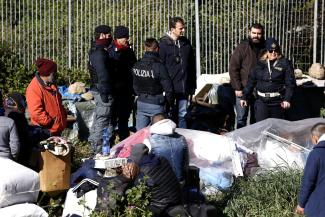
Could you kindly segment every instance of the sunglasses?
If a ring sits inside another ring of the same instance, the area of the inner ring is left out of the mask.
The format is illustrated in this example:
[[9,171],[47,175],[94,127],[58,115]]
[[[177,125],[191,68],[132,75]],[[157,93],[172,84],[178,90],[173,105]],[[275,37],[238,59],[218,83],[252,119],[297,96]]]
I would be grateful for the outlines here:
[[279,53],[279,50],[275,50],[277,49],[273,50],[268,50],[269,53],[274,53],[272,52],[276,53]]

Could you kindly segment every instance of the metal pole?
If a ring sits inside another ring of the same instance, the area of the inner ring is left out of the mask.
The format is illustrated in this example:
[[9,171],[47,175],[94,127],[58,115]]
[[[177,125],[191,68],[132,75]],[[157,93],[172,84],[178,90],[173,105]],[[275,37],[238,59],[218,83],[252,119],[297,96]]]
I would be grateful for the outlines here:
[[198,0],[195,0],[195,21],[196,39],[196,71],[197,79],[201,74],[200,57],[200,37],[199,20],[199,5]]
[[315,0],[314,7],[314,35],[313,40],[314,38],[313,45],[313,63],[316,63],[317,59],[316,61],[317,51],[317,20],[318,4],[318,0]]
[[71,68],[71,35],[72,37],[71,30],[72,23],[71,14],[71,0],[68,0],[68,66],[70,70]]

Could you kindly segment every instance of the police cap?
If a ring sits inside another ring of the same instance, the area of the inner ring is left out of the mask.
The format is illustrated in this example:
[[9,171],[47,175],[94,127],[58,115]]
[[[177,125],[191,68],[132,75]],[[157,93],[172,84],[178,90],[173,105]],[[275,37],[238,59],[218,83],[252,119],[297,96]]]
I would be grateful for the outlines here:
[[266,49],[270,51],[271,50],[280,50],[280,46],[278,42],[275,38],[267,38],[265,43],[266,47]]

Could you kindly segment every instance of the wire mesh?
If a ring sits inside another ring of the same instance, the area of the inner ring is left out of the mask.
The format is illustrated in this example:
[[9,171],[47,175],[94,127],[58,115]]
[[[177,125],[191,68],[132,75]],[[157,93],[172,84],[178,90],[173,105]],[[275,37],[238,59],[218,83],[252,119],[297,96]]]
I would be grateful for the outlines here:
[[[107,24],[113,27],[120,25],[125,25],[129,27],[133,46],[138,58],[143,55],[143,42],[146,37],[152,37],[159,38],[165,34],[168,29],[168,18],[172,16],[182,16],[186,22],[186,34],[195,48],[195,7],[194,0],[0,0],[1,41],[9,44],[25,65],[29,67],[37,57],[41,56],[51,58],[58,62],[60,66],[67,69],[70,63],[72,68],[87,70],[88,50],[93,39],[93,28],[100,24]],[[324,17],[325,11],[324,0],[319,0],[317,10],[317,38],[313,38],[314,1],[306,0],[221,0],[217,1],[209,0],[199,0],[200,38],[201,72],[211,74],[223,73],[228,71],[228,63],[234,47],[247,36],[248,29],[252,22],[259,22],[265,25],[266,35],[274,37],[279,40],[284,54],[298,67],[306,71],[312,62],[313,42],[317,39],[317,61],[325,65],[325,45],[324,34],[325,24]],[[71,19],[69,19],[69,7],[71,12]]]

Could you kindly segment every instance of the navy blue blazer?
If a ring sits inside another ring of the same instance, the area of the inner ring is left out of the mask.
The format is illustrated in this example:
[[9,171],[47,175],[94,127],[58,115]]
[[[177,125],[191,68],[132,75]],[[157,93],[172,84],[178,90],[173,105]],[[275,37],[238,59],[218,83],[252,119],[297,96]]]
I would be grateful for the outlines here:
[[304,171],[300,193],[299,198],[299,206],[305,208],[305,214],[309,217],[325,217],[325,141],[322,141],[315,145],[313,149],[308,156],[306,165]]

